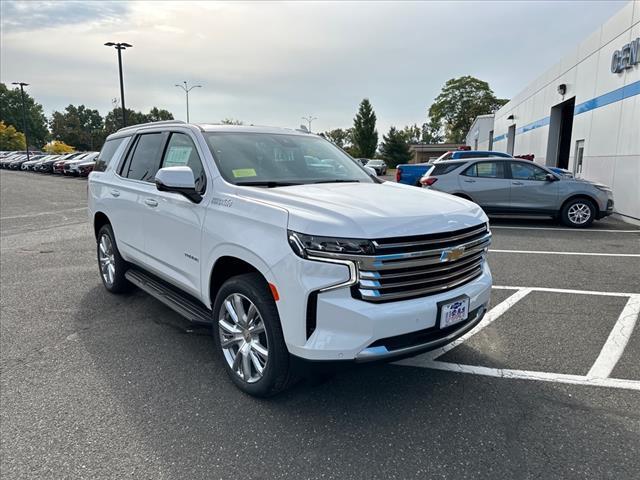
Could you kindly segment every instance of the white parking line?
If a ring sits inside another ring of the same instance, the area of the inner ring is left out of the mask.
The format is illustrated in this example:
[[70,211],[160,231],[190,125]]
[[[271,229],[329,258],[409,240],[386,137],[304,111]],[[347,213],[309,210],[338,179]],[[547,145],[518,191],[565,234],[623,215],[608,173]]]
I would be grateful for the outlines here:
[[489,249],[489,253],[504,253],[527,254],[534,254],[557,255],[564,255],[587,256],[595,256],[618,257],[640,257],[640,254],[625,254],[603,253],[596,253],[574,252],[552,251],[540,251],[518,250]]
[[[589,386],[596,386],[640,391],[640,381],[623,379],[608,378],[622,355],[640,315],[640,293],[606,292],[539,287],[494,286],[493,289],[516,290],[516,292],[490,310],[482,321],[473,329],[455,341],[426,354],[396,362],[399,365],[502,378],[539,381]],[[620,315],[598,357],[587,375],[580,375],[496,368],[437,361],[440,356],[461,344],[493,322],[530,292],[544,292],[621,297],[630,297]]]
[[640,295],[633,295],[629,299],[625,307],[621,313],[598,357],[587,375],[590,378],[606,378],[610,375],[623,353],[633,331],[636,323],[640,314]]
[[576,232],[595,233],[599,232],[618,233],[640,233],[640,229],[617,230],[615,229],[594,229],[596,228],[588,229],[560,228],[546,227],[528,227],[510,226],[490,225],[491,230],[496,229],[503,229],[526,230],[540,230],[565,231]]

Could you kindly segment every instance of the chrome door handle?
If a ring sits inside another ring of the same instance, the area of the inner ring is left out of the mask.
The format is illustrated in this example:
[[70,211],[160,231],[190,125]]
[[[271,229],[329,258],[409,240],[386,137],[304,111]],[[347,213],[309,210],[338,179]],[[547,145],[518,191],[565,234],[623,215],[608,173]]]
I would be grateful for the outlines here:
[[111,195],[115,197],[119,197],[120,196],[120,192],[118,190],[112,189],[110,192]]
[[151,207],[156,207],[158,206],[158,202],[154,199],[150,198],[146,198],[148,199],[145,199],[145,204]]
[[514,185],[524,185],[524,183],[522,182],[516,181],[511,183]]
[[469,183],[474,183],[477,181],[469,179],[465,179],[464,182]]

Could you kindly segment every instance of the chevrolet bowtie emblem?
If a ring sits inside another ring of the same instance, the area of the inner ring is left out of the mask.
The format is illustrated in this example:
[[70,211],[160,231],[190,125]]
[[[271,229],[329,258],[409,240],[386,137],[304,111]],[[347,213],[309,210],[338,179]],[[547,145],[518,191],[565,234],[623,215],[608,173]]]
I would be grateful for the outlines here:
[[442,251],[440,258],[440,262],[448,262],[457,260],[462,257],[465,251],[465,247],[456,247],[448,249]]

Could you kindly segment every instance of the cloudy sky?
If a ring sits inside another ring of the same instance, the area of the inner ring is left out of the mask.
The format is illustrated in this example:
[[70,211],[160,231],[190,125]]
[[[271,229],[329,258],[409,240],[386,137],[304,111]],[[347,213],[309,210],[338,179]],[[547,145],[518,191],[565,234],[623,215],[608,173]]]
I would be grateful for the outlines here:
[[309,113],[318,118],[313,124],[313,131],[350,126],[360,99],[369,97],[378,116],[381,133],[391,126],[425,122],[426,110],[447,79],[468,74],[487,80],[499,97],[510,98],[579,43],[626,3],[614,1],[385,2],[381,1],[333,2],[191,2],[9,1],[0,2],[2,23],[0,73],[1,82],[24,81],[30,83],[29,91],[43,104],[47,115],[71,104],[84,104],[105,113],[112,108],[112,98],[119,97],[116,52],[102,45],[108,41],[133,43],[133,48],[124,52],[126,107],[146,111],[153,106],[169,109],[178,119],[185,119],[184,93],[173,85],[184,80],[204,87],[191,92],[191,121],[216,122],[229,116],[253,124],[297,127]]

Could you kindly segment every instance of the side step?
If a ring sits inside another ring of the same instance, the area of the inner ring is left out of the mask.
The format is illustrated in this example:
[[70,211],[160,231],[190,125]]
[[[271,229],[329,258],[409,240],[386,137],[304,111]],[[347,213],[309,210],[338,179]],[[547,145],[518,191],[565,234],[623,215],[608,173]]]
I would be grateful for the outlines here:
[[125,273],[125,277],[133,284],[150,295],[154,297],[193,323],[201,325],[212,325],[212,313],[199,302],[159,279],[137,269],[131,268]]

